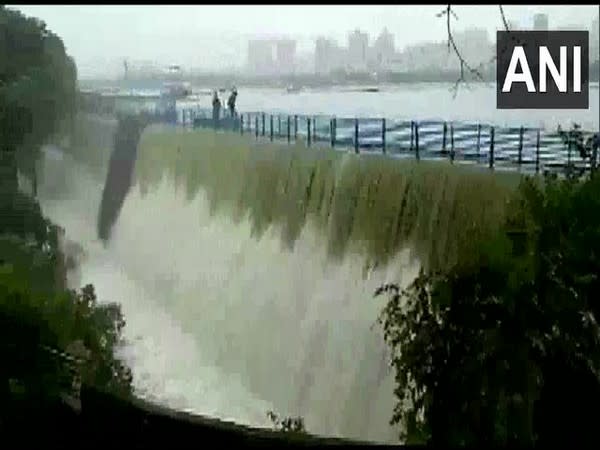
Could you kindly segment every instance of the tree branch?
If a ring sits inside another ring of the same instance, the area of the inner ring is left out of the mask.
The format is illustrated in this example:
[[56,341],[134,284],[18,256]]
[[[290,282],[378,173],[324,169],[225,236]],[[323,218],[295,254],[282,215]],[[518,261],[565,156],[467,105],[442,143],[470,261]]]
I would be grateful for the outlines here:
[[509,26],[502,5],[498,5],[503,23],[506,31],[509,32],[510,32]]
[[[453,98],[455,98],[457,94],[459,85],[466,82],[465,77],[465,68],[467,73],[469,73],[481,81],[485,81],[480,69],[495,62],[497,58],[495,54],[488,63],[483,63],[479,65],[479,68],[474,68],[465,60],[454,39],[450,18],[451,14],[458,21],[458,17],[452,9],[452,5],[448,4],[445,9],[435,15],[438,17],[446,16],[446,21],[448,40],[448,51],[453,50],[459,60],[460,66],[460,76],[451,90],[453,91]],[[500,13],[505,30],[510,32],[509,26],[502,5],[499,5]]]

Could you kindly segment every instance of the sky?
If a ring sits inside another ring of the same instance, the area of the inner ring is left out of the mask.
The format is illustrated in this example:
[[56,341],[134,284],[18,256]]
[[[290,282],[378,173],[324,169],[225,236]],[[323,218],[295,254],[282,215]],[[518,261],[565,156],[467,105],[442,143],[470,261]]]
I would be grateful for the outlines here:
[[[369,33],[373,41],[385,26],[394,35],[397,48],[423,41],[441,41],[446,39],[446,21],[435,15],[444,9],[445,5],[384,5],[201,5],[147,5],[134,6],[124,5],[26,5],[8,6],[45,21],[48,27],[62,38],[69,54],[75,58],[81,78],[90,78],[122,71],[124,58],[133,61],[153,61],[161,65],[176,64],[208,70],[225,70],[231,67],[242,67],[246,62],[247,40],[256,37],[288,37],[298,39],[298,51],[305,54],[314,48],[314,40],[321,35],[336,38],[341,45],[346,43],[348,32],[357,28]],[[550,28],[578,24],[589,30],[592,21],[598,14],[599,6],[507,5],[503,8],[508,19],[527,28],[531,27],[533,14],[540,12],[549,14]],[[491,37],[502,25],[498,7],[493,5],[477,6],[455,5],[454,9],[458,17],[453,23],[453,29],[459,30],[475,26],[487,29]]]

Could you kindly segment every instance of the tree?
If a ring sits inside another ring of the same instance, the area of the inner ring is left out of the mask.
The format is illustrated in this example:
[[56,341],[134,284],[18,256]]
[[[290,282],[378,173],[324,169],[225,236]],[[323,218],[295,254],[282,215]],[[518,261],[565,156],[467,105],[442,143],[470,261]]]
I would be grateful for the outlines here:
[[448,445],[567,444],[590,444],[596,440],[595,425],[600,417],[600,329],[596,320],[600,312],[597,294],[600,284],[600,213],[600,179],[588,173],[585,177],[571,176],[562,179],[549,175],[543,180],[525,178],[511,202],[509,215],[500,233],[492,240],[479,243],[481,252],[442,273],[423,270],[414,282],[402,291],[397,285],[382,286],[375,295],[391,294],[379,318],[387,342],[393,351],[392,364],[396,373],[398,403],[391,422],[403,425],[402,437],[409,441]]
[[76,104],[76,69],[73,59],[68,56],[60,38],[48,30],[43,23],[0,5],[0,433],[16,420],[47,421],[52,417],[43,417],[44,406],[67,400],[76,408],[78,392],[82,383],[125,396],[131,395],[131,373],[128,367],[115,356],[116,348],[123,343],[121,333],[125,323],[117,304],[98,304],[93,286],[89,285],[79,290],[66,290],[64,256],[59,245],[59,229],[42,215],[38,202],[17,190],[17,170],[32,172],[40,146],[72,120]]
[[[592,443],[595,439],[595,424],[600,416],[597,406],[600,396],[600,330],[596,321],[600,306],[597,301],[600,242],[600,183],[595,175],[599,142],[598,132],[587,137],[576,124],[570,131],[558,130],[564,142],[590,164],[591,171],[577,170],[572,166],[566,167],[565,178],[547,175],[543,182],[533,178],[524,178],[509,208],[512,212],[495,240],[480,242],[480,252],[443,272],[423,271],[404,291],[394,284],[381,286],[375,296],[386,294],[390,297],[379,318],[387,342],[393,352],[392,365],[395,369],[397,405],[391,423],[402,425],[401,437],[409,442],[458,445],[501,444]],[[450,22],[453,12],[450,4],[438,15],[447,17],[448,45],[461,61],[461,75],[454,88],[455,92],[467,72],[481,80],[480,72],[465,61],[453,40]],[[507,21],[500,5],[503,23],[508,31]]]
[[40,146],[73,114],[76,96],[76,72],[74,62],[66,53],[61,39],[47,29],[45,24],[40,20],[23,16],[20,12],[2,8],[0,14],[0,169],[3,189],[15,190],[17,165],[26,173],[31,173]]

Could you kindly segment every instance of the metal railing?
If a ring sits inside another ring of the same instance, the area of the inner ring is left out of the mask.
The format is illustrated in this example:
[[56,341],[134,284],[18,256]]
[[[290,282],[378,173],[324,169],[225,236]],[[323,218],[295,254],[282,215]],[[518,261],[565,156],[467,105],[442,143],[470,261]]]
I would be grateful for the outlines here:
[[[308,146],[325,145],[337,149],[352,150],[356,153],[383,154],[398,158],[409,158],[433,160],[448,160],[452,163],[487,165],[490,169],[518,170],[526,172],[561,171],[570,166],[587,170],[597,167],[598,155],[594,154],[592,159],[584,159],[572,146],[565,143],[558,132],[549,132],[538,128],[514,127],[501,127],[490,124],[469,122],[425,121],[410,121],[381,118],[347,118],[331,116],[273,114],[262,112],[237,113],[233,118],[227,113],[217,121],[213,119],[211,110],[199,108],[185,108],[178,111],[177,121],[180,125],[206,128],[223,129],[252,135],[256,138],[294,142],[300,140]],[[591,131],[583,134],[591,137]]]
[[[598,156],[596,151],[592,158],[582,158],[573,145],[566,144],[558,132],[526,127],[503,127],[492,124],[462,121],[419,120],[413,121],[388,118],[353,118],[319,115],[292,115],[275,112],[252,112],[236,113],[233,119],[226,110],[217,121],[212,118],[212,109],[181,105],[170,111],[161,111],[154,102],[133,109],[128,112],[144,111],[156,117],[159,121],[186,127],[197,127],[229,130],[243,134],[250,134],[257,139],[277,140],[292,143],[301,141],[308,146],[327,146],[339,150],[348,150],[364,154],[383,154],[396,158],[409,158],[429,160],[448,160],[454,164],[474,164],[500,170],[514,170],[532,173],[548,172],[563,172],[569,166],[585,170],[594,170],[598,165]],[[593,132],[584,132],[585,137],[591,136]]]

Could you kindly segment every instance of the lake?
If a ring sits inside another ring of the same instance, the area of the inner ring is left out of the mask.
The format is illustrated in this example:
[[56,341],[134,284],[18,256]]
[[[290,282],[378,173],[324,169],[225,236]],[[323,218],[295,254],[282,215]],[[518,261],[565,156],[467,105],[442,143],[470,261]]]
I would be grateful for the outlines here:
[[[578,123],[587,129],[599,130],[599,94],[598,83],[592,83],[590,90],[589,109],[583,110],[496,110],[496,90],[493,84],[474,83],[460,86],[454,98],[452,90],[453,84],[443,83],[397,85],[379,86],[379,92],[364,92],[352,91],[347,87],[314,90],[289,93],[282,89],[263,89],[238,87],[237,108],[241,113],[259,111],[289,114],[334,115],[341,117],[383,117],[404,120],[478,121],[503,126],[521,126],[554,129],[560,124],[564,127],[570,127],[573,122]],[[194,103],[206,108],[211,106],[211,96],[200,96]],[[219,94],[224,105],[229,92]],[[206,87],[194,86],[193,91],[206,90]]]

